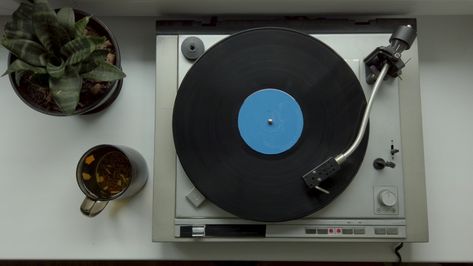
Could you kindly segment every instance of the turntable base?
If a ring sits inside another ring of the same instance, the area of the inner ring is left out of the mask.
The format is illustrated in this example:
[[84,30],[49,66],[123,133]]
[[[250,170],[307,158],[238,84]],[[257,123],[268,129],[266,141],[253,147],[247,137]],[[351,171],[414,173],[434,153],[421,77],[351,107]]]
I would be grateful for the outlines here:
[[[201,38],[206,49],[229,35],[222,34],[171,34],[157,36],[157,61],[162,63],[157,65],[157,80],[155,192],[153,232],[153,239],[157,241],[192,241],[196,239],[200,241],[387,241],[391,242],[422,240],[426,237],[425,219],[409,220],[409,213],[413,211],[406,200],[425,199],[422,194],[412,194],[416,187],[422,187],[424,180],[422,166],[406,160],[405,156],[422,158],[421,144],[412,144],[414,139],[418,140],[420,131],[415,126],[407,131],[405,125],[412,126],[419,122],[420,116],[408,114],[406,106],[410,99],[418,99],[419,89],[418,80],[417,47],[416,42],[406,55],[413,58],[406,67],[402,82],[398,80],[391,80],[385,83],[374,106],[370,122],[370,136],[364,161],[352,182],[342,194],[326,207],[304,218],[280,223],[265,223],[241,219],[221,209],[204,197],[194,186],[186,174],[175,152],[172,140],[171,122],[174,99],[181,82],[194,63],[183,56],[178,48],[188,36]],[[342,56],[360,81],[365,95],[369,94],[371,86],[364,81],[365,72],[362,59],[375,48],[385,44],[391,33],[384,34],[310,34],[329,46]],[[373,161],[379,158],[385,158],[396,162],[396,168],[379,171],[373,168]],[[393,155],[389,154],[392,149],[404,151]],[[412,152],[406,155],[406,151]]]

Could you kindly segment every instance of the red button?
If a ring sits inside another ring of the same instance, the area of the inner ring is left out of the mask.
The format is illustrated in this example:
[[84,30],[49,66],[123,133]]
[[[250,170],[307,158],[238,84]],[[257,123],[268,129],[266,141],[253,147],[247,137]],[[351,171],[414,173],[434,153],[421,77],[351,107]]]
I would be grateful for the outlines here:
[[337,233],[341,233],[341,229],[339,228],[337,228],[336,231]]
[[331,228],[327,231],[329,231],[329,233],[333,233],[333,229]]

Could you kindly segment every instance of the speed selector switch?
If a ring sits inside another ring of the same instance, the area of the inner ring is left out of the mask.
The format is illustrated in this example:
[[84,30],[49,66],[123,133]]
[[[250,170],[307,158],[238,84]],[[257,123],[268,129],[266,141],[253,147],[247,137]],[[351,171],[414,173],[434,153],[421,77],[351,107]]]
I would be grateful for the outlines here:
[[396,194],[389,190],[385,189],[381,191],[380,191],[378,195],[378,199],[381,204],[387,207],[391,207],[395,206],[397,202],[397,198]]

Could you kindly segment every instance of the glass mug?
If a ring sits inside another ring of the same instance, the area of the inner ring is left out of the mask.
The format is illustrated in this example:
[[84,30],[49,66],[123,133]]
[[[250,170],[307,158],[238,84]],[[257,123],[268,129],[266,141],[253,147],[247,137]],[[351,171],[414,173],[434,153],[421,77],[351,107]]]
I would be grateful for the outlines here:
[[86,216],[93,217],[100,213],[107,205],[110,200],[129,198],[134,195],[142,189],[146,182],[148,177],[147,165],[143,157],[136,151],[127,147],[116,145],[98,145],[88,150],[80,159],[76,171],[76,177],[79,187],[86,196],[80,207],[81,212]]

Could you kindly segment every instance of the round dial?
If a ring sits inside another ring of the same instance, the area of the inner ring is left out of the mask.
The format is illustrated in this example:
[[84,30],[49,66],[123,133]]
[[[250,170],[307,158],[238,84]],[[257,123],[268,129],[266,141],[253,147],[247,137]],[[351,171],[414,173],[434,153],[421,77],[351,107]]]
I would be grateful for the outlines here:
[[388,207],[392,207],[396,205],[397,201],[397,196],[391,191],[385,189],[385,190],[380,191],[378,195],[378,198],[381,204]]

